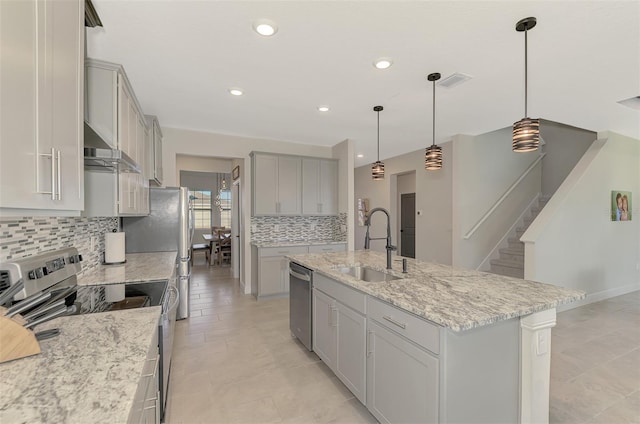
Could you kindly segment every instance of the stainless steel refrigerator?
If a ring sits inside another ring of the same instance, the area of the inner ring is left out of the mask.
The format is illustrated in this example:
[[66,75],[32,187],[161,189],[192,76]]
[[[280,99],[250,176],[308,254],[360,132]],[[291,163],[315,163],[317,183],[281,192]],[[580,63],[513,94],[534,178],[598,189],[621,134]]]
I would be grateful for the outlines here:
[[177,251],[177,286],[179,293],[179,303],[177,313],[177,319],[184,319],[189,317],[189,291],[191,270],[190,265],[190,248],[194,231],[192,211],[188,189],[184,187],[177,188],[150,188],[150,215],[143,217],[123,217],[123,230],[125,234],[125,248],[127,253],[171,251]]

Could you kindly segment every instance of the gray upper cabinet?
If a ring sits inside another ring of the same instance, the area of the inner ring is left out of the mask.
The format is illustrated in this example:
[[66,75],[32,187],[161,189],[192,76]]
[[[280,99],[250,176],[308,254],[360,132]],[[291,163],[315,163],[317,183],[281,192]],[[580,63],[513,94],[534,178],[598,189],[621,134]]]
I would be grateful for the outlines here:
[[282,156],[258,153],[253,153],[253,215],[301,215],[301,200],[302,194],[301,179],[302,165],[301,158],[292,156]]
[[99,170],[85,170],[85,209],[82,216],[143,216],[149,214],[149,201],[150,155],[153,126],[149,126],[123,68],[121,65],[88,58],[85,62],[85,119],[91,127],[110,148],[120,150],[138,164],[141,174],[121,171],[112,173],[106,173]]
[[148,177],[152,185],[158,186],[162,186],[163,179],[162,156],[162,145],[163,135],[161,131],[158,119],[156,116],[147,115],[146,118],[150,131],[148,165]]
[[321,159],[303,158],[302,163],[302,206],[304,215],[338,215],[338,161],[329,159]]
[[23,0],[19,1],[0,1],[0,38],[2,89],[0,108],[0,208],[53,210],[79,213],[84,207],[83,170],[83,69],[84,47],[84,1]]

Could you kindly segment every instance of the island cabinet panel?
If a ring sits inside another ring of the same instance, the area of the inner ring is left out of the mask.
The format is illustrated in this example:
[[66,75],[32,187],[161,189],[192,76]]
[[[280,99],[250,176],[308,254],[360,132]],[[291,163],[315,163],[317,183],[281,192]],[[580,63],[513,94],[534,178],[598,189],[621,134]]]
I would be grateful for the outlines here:
[[480,422],[515,423],[520,421],[519,406],[520,382],[519,378],[520,336],[520,322],[517,318],[461,332],[444,331],[443,338],[446,348],[445,361],[441,363],[442,380],[446,382],[441,392],[441,422],[464,423]]
[[127,422],[129,424],[139,424],[160,423],[160,416],[161,412],[159,402],[160,397],[159,392],[159,378],[158,374],[159,368],[159,352],[158,335],[156,331],[152,340],[134,398]]
[[318,274],[314,277],[313,302],[314,350],[325,363],[364,405],[366,401],[366,318],[364,314],[366,302],[366,295]]
[[349,389],[361,403],[366,404],[366,358],[365,354],[367,330],[365,317],[339,302],[336,302],[337,310],[337,359],[335,372],[338,377]]
[[366,405],[370,412],[382,423],[439,423],[439,360],[428,352],[412,343],[407,339],[388,329],[373,320],[368,319],[367,376],[367,394]]

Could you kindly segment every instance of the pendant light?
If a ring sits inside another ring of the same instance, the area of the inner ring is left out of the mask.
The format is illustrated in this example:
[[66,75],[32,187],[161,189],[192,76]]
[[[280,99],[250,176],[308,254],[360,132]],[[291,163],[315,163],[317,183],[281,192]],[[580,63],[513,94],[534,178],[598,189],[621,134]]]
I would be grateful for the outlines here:
[[380,149],[379,132],[379,112],[383,110],[383,106],[376,106],[372,109],[377,113],[377,143],[378,149],[377,160],[372,166],[372,180],[384,180],[384,163],[380,161],[380,157],[379,153]]
[[440,79],[441,75],[440,73],[433,73],[428,75],[427,79],[433,82],[433,138],[432,145],[426,148],[425,155],[425,170],[440,170],[442,167],[442,147],[435,145],[435,85],[436,81]]
[[527,35],[528,31],[536,26],[537,21],[535,17],[529,17],[519,21],[516,25],[516,31],[525,33],[525,117],[519,121],[513,124],[512,150],[515,152],[529,152],[538,149],[539,143],[539,119],[534,119],[527,117],[527,99],[528,72],[527,74],[528,62]]

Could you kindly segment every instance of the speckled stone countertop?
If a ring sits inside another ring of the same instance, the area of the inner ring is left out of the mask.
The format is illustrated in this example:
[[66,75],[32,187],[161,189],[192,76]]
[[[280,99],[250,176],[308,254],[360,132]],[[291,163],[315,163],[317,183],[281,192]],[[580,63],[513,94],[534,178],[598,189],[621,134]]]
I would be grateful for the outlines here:
[[78,286],[84,286],[99,285],[145,281],[164,280],[169,279],[172,275],[175,269],[177,252],[173,251],[169,252],[135,253],[125,254],[126,263],[119,265],[100,265],[96,269],[86,273],[78,278]]
[[130,310],[64,317],[56,319],[37,327],[37,331],[53,328],[60,328],[60,336],[40,342],[42,354],[0,364],[0,423],[126,423],[135,397],[136,391],[153,337],[156,332],[161,310],[160,306]]
[[346,244],[346,241],[324,240],[306,240],[302,241],[285,241],[263,242],[251,242],[251,244],[255,246],[260,248],[273,247],[287,247],[298,246],[321,245]]
[[455,268],[449,266],[408,259],[408,274],[402,274],[401,257],[395,256],[392,265],[393,269],[390,273],[402,279],[383,282],[366,282],[340,272],[338,268],[348,266],[368,266],[377,270],[386,271],[386,253],[370,251],[351,251],[334,253],[291,255],[290,259],[317,272],[456,332],[462,331],[556,307],[586,297],[584,292],[542,283],[513,278],[489,273]]

